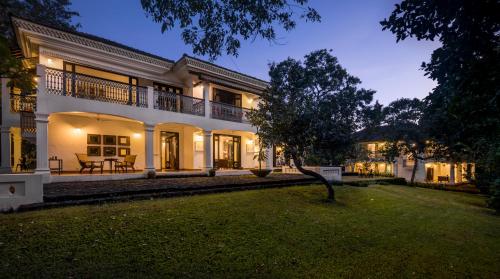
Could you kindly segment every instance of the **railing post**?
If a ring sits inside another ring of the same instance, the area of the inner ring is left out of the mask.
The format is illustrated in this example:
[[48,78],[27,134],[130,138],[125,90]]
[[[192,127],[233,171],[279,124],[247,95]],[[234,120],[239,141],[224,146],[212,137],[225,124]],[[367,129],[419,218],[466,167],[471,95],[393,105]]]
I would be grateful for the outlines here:
[[203,90],[204,101],[205,109],[205,117],[209,118],[210,116],[211,110],[209,96],[210,96],[209,83],[207,82],[203,82],[202,86]]
[[154,101],[155,103],[154,96],[154,87],[150,86],[147,86],[147,107],[150,109],[154,109]]
[[126,104],[131,105],[132,105],[132,84],[129,84],[128,89],[128,103]]
[[135,86],[136,98],[135,97],[136,101],[136,106],[138,106],[139,108],[140,104],[140,94],[141,94],[139,86]]
[[176,97],[176,112],[182,112],[181,101],[181,95],[176,93],[175,95]]

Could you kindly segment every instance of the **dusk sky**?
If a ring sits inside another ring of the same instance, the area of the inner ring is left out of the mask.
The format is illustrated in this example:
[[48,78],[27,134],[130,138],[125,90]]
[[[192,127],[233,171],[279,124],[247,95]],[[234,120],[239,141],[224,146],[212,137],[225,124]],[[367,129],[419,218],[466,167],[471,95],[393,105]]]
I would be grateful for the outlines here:
[[[430,42],[411,40],[397,43],[394,35],[388,31],[382,31],[379,22],[390,14],[398,0],[371,0],[327,1],[311,0],[310,5],[318,10],[322,18],[320,23],[309,23],[299,20],[297,28],[289,32],[278,30],[279,44],[273,44],[263,40],[257,40],[253,42],[243,42],[238,57],[224,55],[214,62],[219,65],[263,79],[268,80],[268,62],[281,61],[289,57],[301,60],[305,54],[318,49],[332,49],[332,54],[338,57],[340,64],[346,68],[349,73],[360,78],[363,87],[376,90],[375,99],[385,104],[402,97],[425,97],[436,84],[425,76],[419,65],[424,61],[428,61],[433,50],[439,46],[439,42]],[[81,16],[75,20],[83,25],[80,31],[99,36],[176,61],[184,53],[192,55],[191,48],[183,43],[178,29],[161,33],[160,26],[147,17],[141,7],[139,0],[73,0],[73,9],[79,12]]]

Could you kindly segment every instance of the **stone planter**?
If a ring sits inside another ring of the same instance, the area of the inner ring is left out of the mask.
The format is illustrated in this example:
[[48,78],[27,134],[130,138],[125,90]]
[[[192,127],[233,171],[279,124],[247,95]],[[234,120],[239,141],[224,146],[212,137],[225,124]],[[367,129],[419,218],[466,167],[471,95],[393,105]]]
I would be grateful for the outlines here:
[[250,169],[251,172],[258,177],[265,177],[269,175],[272,171],[273,170],[267,169]]

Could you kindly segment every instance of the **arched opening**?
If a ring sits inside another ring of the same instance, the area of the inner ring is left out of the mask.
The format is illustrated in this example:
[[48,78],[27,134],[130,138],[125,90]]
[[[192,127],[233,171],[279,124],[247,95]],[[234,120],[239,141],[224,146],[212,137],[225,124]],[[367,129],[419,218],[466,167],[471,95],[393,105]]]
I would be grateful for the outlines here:
[[[48,125],[48,149],[49,167],[53,173],[74,174],[92,174],[124,172],[139,172],[145,168],[145,141],[144,126],[142,122],[133,119],[107,114],[80,112],[60,112],[50,114]],[[119,168],[120,163],[127,161],[127,168]]]

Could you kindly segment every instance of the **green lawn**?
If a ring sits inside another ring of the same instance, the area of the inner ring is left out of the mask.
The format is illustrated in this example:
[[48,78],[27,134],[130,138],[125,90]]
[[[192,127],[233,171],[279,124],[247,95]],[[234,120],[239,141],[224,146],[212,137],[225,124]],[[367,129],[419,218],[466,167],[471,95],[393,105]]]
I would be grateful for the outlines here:
[[500,278],[500,218],[484,207],[484,198],[476,195],[388,185],[365,188],[337,187],[337,204],[324,203],[325,192],[322,186],[308,186],[145,201],[110,204],[99,206],[80,206],[5,215],[0,215],[0,277],[93,277],[204,277],[261,277],[276,278],[389,277],[444,278],[469,277]]

